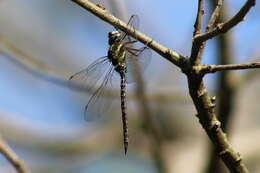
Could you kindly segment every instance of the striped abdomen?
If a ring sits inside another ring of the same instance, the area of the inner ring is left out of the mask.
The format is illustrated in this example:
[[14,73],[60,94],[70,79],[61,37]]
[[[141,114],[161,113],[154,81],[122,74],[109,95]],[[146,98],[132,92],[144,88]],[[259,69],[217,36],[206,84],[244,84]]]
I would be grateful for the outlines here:
[[124,145],[125,155],[127,152],[129,140],[128,135],[128,123],[126,111],[127,107],[126,106],[126,86],[125,73],[123,72],[120,73],[121,78],[121,82],[120,86],[121,90],[120,96],[121,94],[121,108],[122,114],[123,130]]

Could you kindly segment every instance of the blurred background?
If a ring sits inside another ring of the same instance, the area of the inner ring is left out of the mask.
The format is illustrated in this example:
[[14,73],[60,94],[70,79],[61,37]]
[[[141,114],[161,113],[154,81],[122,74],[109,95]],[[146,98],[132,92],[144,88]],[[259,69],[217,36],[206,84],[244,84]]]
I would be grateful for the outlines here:
[[[91,14],[71,1],[55,0],[0,0],[0,134],[3,138],[32,172],[39,173],[69,173],[132,172],[153,173],[188,172],[199,173],[228,172],[214,155],[214,150],[195,116],[196,112],[188,93],[187,83],[185,77],[180,70],[154,52],[149,66],[146,71],[142,85],[132,84],[127,87],[130,142],[128,156],[124,155],[123,147],[121,115],[119,102],[112,107],[111,111],[105,113],[98,121],[88,122],[84,120],[84,108],[92,93],[68,85],[68,78],[73,74],[86,67],[93,61],[100,57],[106,55],[108,46],[107,33],[115,29]],[[212,96],[216,95],[217,101],[217,112],[224,128],[235,150],[240,152],[250,171],[255,173],[260,172],[260,146],[257,141],[260,140],[260,114],[259,99],[260,95],[259,70],[240,71],[211,74],[205,77],[207,88]],[[103,4],[107,10],[126,22],[132,14],[137,14],[140,19],[140,30],[158,42],[186,56],[190,54],[191,42],[197,7],[197,2],[176,1],[168,0],[163,1],[137,0],[122,1],[118,0],[95,0],[91,2]],[[258,3],[249,13],[244,21],[225,35],[208,41],[204,54],[203,63],[212,64],[224,64],[260,61],[260,41],[258,35],[260,28],[260,7]],[[245,1],[239,0],[225,2],[221,19],[226,21],[239,10]],[[12,173],[17,172],[4,157],[0,154],[0,173]],[[204,28],[215,4],[214,0],[206,1],[205,9]],[[114,83],[116,89],[120,83]]]

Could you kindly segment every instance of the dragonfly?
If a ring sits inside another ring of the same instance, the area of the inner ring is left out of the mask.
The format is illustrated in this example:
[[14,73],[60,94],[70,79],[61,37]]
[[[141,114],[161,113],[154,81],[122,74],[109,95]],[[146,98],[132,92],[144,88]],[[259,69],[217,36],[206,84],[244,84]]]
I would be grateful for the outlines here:
[[[99,58],[86,68],[76,73],[70,77],[70,81],[79,82],[83,85],[88,85],[89,89],[93,91],[95,89],[86,106],[85,107],[84,116],[87,121],[91,121],[102,115],[106,113],[111,102],[112,101],[105,101],[105,92],[109,85],[112,87],[114,80],[115,76],[119,76],[120,80],[120,93],[121,109],[123,132],[123,136],[124,150],[125,154],[127,153],[129,141],[128,130],[127,106],[126,99],[126,84],[135,82],[133,74],[133,70],[135,69],[136,65],[140,65],[140,68],[144,70],[150,61],[151,57],[151,51],[146,45],[139,48],[135,48],[135,43],[138,43],[137,39],[120,30],[115,27],[115,30],[108,33],[108,42],[109,48],[106,56]],[[128,21],[127,25],[131,27],[136,31],[139,25],[139,17],[136,15],[132,15]],[[97,82],[101,80],[103,82]]]

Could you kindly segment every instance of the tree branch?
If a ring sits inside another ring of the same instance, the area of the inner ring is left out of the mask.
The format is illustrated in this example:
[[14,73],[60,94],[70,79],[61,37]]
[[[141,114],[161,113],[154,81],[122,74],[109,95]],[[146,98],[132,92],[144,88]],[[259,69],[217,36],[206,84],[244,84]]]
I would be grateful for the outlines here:
[[207,133],[210,139],[216,148],[216,151],[218,155],[229,169],[233,173],[248,173],[248,171],[242,160],[239,153],[235,152],[228,140],[226,135],[221,128],[221,124],[218,120],[216,116],[215,109],[215,97],[210,97],[204,85],[202,78],[198,77],[197,74],[192,74],[192,73],[187,75],[188,78],[189,90],[191,96],[195,106],[198,113],[197,116],[201,124]]
[[[218,118],[222,125],[222,129],[227,133],[231,132],[230,131],[231,122],[235,116],[232,112],[234,108],[234,104],[236,92],[239,84],[235,85],[233,81],[231,83],[230,78],[232,78],[233,73],[230,71],[223,71],[219,73],[217,81],[217,89],[218,107],[217,105]],[[232,41],[230,36],[230,32],[225,34],[221,35],[215,40],[217,45],[217,54],[216,58],[219,64],[231,64],[233,56],[231,52],[231,47]],[[208,165],[206,169],[205,173],[217,173],[222,172],[226,169],[216,153],[215,145],[210,144],[210,149],[208,153]],[[227,17],[227,6],[221,8],[221,14],[217,22],[226,21]],[[216,3],[219,4],[218,0],[210,0],[211,7],[216,9],[218,7],[215,7]]]
[[[242,161],[239,153],[235,152],[228,140],[226,135],[221,128],[221,124],[217,118],[215,111],[215,97],[210,97],[207,91],[203,81],[203,72],[202,74],[203,65],[199,65],[204,48],[207,40],[216,36],[229,30],[242,20],[249,10],[255,3],[255,1],[249,0],[233,18],[229,21],[224,24],[217,26],[215,30],[209,32],[209,31],[205,34],[194,36],[192,49],[190,59],[190,69],[182,69],[185,74],[187,75],[190,95],[191,96],[195,106],[198,113],[197,116],[201,124],[207,133],[213,144],[216,149],[216,152],[222,160],[232,173],[248,173],[248,170]],[[219,14],[219,9],[222,4],[222,1],[218,1],[219,5],[214,11],[207,27],[206,31],[210,29],[216,21]],[[210,33],[211,37],[207,36],[208,33]],[[200,37],[207,35],[204,37]]]
[[260,62],[255,62],[251,63],[236,64],[220,65],[202,65],[201,64],[200,69],[203,74],[211,73],[214,73],[218,71],[231,70],[238,70],[249,69],[253,69],[260,68]]
[[12,150],[7,144],[7,142],[6,144],[4,140],[0,135],[0,153],[2,153],[5,158],[11,163],[18,173],[30,173],[29,169],[28,171],[24,164]]
[[174,64],[179,67],[181,67],[184,60],[185,62],[186,58],[178,53],[169,49],[155,41],[151,38],[129,26],[125,23],[111,14],[107,11],[100,8],[94,4],[87,0],[70,0],[76,3],[85,9],[101,19],[106,22],[109,23],[115,27],[127,33],[131,36],[135,38],[139,41],[146,45],[165,58]]
[[201,33],[202,17],[204,13],[204,0],[198,0],[198,9],[197,14],[196,21],[194,25],[194,31],[193,36],[195,36]]
[[194,41],[199,42],[204,42],[207,40],[217,36],[218,35],[224,33],[228,31],[232,28],[239,23],[244,20],[245,15],[248,13],[252,6],[253,7],[255,5],[256,1],[254,0],[247,0],[247,1],[244,5],[235,16],[234,16],[228,21],[224,23],[220,24],[219,24],[211,31],[201,35],[195,36]]
[[[193,65],[195,64],[199,64],[201,60],[202,53],[204,48],[204,45],[200,43],[198,44],[197,42],[193,41],[192,46],[190,59],[190,63]],[[194,28],[193,38],[200,34],[201,34],[202,17],[204,13],[204,0],[198,0],[198,9],[197,14],[196,21],[194,25],[195,30]]]
[[210,31],[216,23],[218,18],[219,18],[222,5],[223,5],[223,1],[225,0],[218,0],[217,4],[211,16],[206,28],[206,32]]

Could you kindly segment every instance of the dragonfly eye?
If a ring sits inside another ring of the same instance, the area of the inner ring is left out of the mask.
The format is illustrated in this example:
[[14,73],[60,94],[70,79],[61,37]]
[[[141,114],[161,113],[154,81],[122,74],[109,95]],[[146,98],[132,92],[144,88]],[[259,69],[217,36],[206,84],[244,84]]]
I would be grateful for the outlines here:
[[111,38],[112,36],[112,32],[109,32],[108,34],[108,38]]
[[118,31],[113,31],[108,33],[109,43],[110,45],[115,43],[116,42],[120,40],[121,33]]
[[111,31],[113,32],[109,32],[108,35],[109,38],[116,37],[120,37],[121,33],[118,31]]

